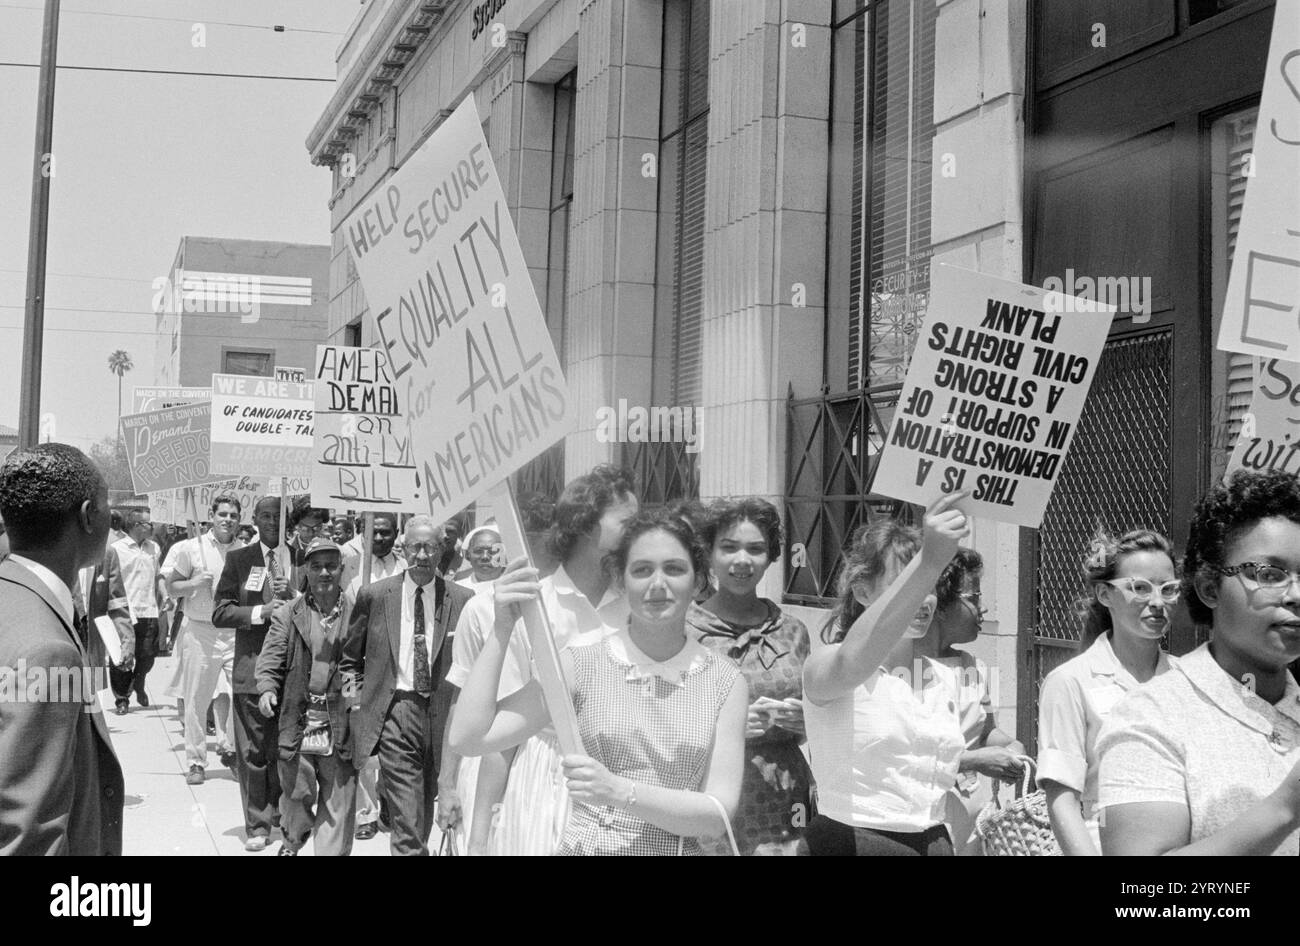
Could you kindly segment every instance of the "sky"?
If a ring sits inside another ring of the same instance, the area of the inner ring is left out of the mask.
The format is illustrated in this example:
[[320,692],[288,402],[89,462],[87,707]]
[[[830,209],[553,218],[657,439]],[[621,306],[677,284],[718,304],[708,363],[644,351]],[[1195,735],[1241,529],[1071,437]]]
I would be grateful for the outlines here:
[[[334,91],[334,81],[320,82],[59,70],[56,80],[41,412],[54,414],[55,439],[84,448],[116,432],[118,380],[106,367],[110,352],[124,348],[135,363],[122,384],[125,412],[130,412],[130,388],[154,383],[153,280],[168,273],[182,235],[329,243],[330,172],[310,163],[304,141]],[[60,21],[59,64],[325,78],[335,77],[335,54],[362,3],[357,0],[64,0]],[[0,65],[0,424],[17,427],[38,69]],[[39,63],[43,4],[40,0],[0,0],[0,63]]]

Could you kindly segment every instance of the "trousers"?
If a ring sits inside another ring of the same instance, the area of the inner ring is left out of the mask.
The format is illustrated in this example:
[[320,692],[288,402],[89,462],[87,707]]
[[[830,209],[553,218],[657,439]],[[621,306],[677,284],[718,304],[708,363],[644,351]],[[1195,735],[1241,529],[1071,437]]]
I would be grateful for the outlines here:
[[232,696],[238,780],[244,809],[246,835],[269,837],[276,817],[281,791],[277,762],[278,756],[278,713],[269,718],[263,716],[258,707],[258,694],[236,693]]
[[388,809],[390,821],[390,853],[394,856],[426,856],[434,821],[440,746],[434,736],[434,710],[431,699],[408,691],[398,691],[394,696],[380,732],[378,757],[382,774],[380,791]]
[[311,837],[314,841],[314,856],[348,856],[351,852],[356,820],[357,773],[351,763],[336,756],[306,755],[299,753],[290,760],[280,760],[278,764],[280,781],[283,791],[280,799],[281,827],[287,845],[296,850],[301,849]]
[[[233,666],[234,632],[230,629],[219,629],[206,622],[196,621],[186,617],[181,637],[181,694],[184,700],[184,737],[186,752],[186,764],[206,767],[207,748],[206,717],[219,681],[223,678],[229,686]],[[218,721],[218,740],[223,739],[225,726],[224,719]]]
[[154,665],[158,648],[159,628],[157,618],[143,618],[135,622],[135,662],[132,671],[126,671],[110,666],[110,685],[116,700],[127,699],[133,690],[138,696],[144,692],[147,675]]

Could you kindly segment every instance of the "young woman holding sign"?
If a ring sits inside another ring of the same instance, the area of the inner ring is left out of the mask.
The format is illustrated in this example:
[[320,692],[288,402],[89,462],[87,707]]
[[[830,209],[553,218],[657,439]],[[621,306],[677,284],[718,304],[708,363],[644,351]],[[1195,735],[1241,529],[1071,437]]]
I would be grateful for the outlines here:
[[1237,472],[1227,484],[1213,486],[1193,515],[1182,581],[1182,592],[1194,621],[1212,626],[1212,640],[1184,657],[1168,672],[1133,691],[1115,706],[1098,740],[1102,851],[1106,854],[1290,855],[1300,854],[1300,689],[1287,666],[1300,657],[1300,481],[1282,470],[1261,473]]
[[[560,651],[587,755],[566,755],[562,764],[573,808],[559,849],[562,854],[676,855],[701,853],[698,839],[728,836],[740,794],[748,689],[736,665],[688,638],[685,615],[707,572],[704,555],[688,522],[669,513],[637,515],[627,526],[609,560],[631,611],[626,625],[600,640]],[[498,701],[498,688],[519,604],[540,593],[536,571],[521,557],[511,563],[495,587],[496,624],[467,681],[452,722],[451,741],[458,751],[484,753],[512,747],[547,726],[550,718],[537,681]]]
[[1083,631],[1079,655],[1052,671],[1042,683],[1039,706],[1039,751],[1037,777],[1045,789],[1054,833],[1064,855],[1101,855],[1097,802],[1099,759],[1095,746],[1102,726],[1116,702],[1139,685],[1168,671],[1173,662],[1161,651],[1160,642],[1170,625],[1170,611],[1181,595],[1170,540],[1157,533],[1138,529],[1116,539],[1100,534],[1084,567],[1090,595],[1083,605]]

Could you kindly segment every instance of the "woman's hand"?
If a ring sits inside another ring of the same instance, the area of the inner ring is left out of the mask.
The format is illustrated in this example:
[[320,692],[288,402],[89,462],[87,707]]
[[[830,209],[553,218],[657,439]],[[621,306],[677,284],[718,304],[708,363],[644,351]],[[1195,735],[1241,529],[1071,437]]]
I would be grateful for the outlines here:
[[1023,777],[1024,767],[1024,757],[1006,747],[996,746],[964,751],[960,766],[962,770],[973,770],[981,774],[1004,781],[1017,781]]
[[960,541],[970,535],[969,522],[966,514],[955,505],[970,495],[969,491],[960,491],[938,498],[926,511],[923,523],[922,558],[931,562],[947,565],[957,553]]
[[537,569],[529,565],[527,556],[519,556],[508,564],[505,571],[493,584],[493,596],[495,612],[494,626],[497,631],[502,633],[512,630],[521,615],[519,604],[538,597],[540,589]]
[[630,798],[632,784],[630,780],[612,774],[599,761],[584,755],[573,754],[564,756],[562,762],[568,790],[571,798],[575,801],[592,806],[605,806],[626,807]]
[[746,740],[762,737],[766,734],[773,721],[769,713],[765,711],[765,705],[760,702],[755,702],[748,707],[745,735]]
[[772,712],[772,724],[796,735],[802,740],[807,737],[804,721],[804,713],[802,700],[795,698],[789,698],[783,702],[781,707]]

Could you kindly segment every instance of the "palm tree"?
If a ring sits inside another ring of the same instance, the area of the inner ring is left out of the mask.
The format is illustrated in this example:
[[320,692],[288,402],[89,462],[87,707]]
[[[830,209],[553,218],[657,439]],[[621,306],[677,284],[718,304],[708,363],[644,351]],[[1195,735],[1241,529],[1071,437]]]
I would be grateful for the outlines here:
[[125,373],[133,369],[133,363],[131,357],[127,351],[118,349],[108,357],[108,367],[111,373],[117,374],[118,380],[118,404],[119,428],[122,414],[122,379]]

